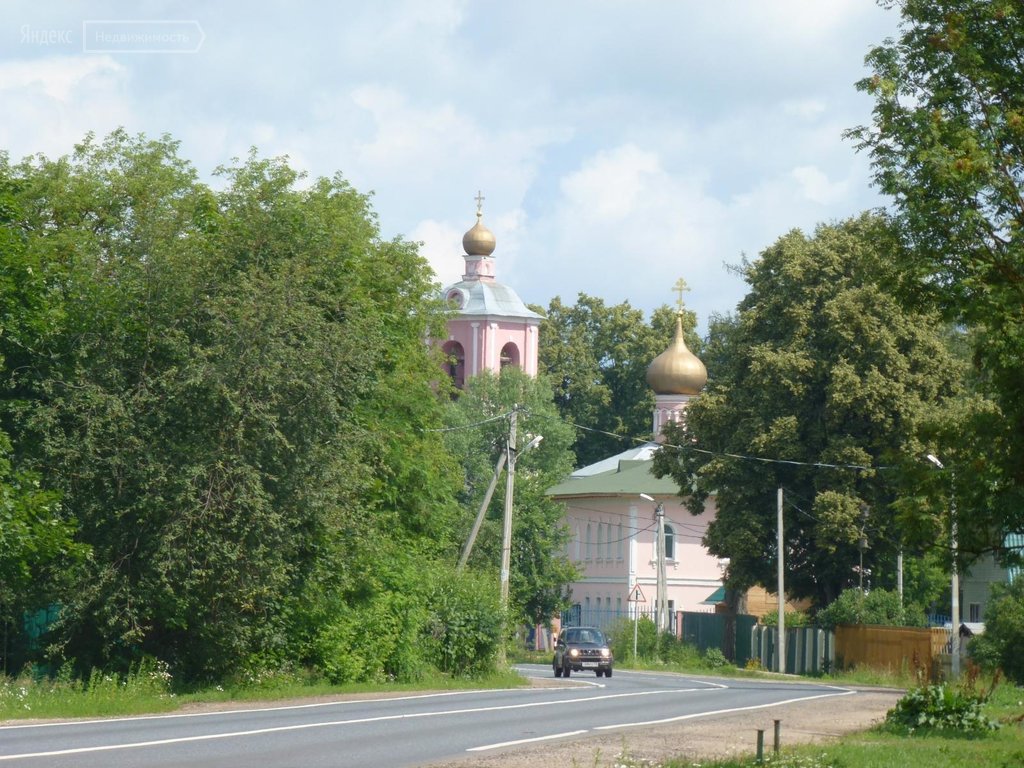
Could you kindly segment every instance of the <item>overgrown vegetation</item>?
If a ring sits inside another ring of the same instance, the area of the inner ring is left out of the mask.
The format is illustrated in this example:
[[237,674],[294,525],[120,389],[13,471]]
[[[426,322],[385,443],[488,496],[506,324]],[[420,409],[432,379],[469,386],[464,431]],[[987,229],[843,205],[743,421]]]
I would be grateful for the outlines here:
[[693,644],[680,640],[671,632],[658,632],[654,622],[648,618],[641,618],[636,623],[636,654],[633,653],[634,621],[626,617],[617,621],[609,631],[612,641],[612,649],[617,662],[624,665],[655,666],[669,666],[675,668],[692,670],[701,669],[721,671],[731,670],[732,666],[720,649],[710,648],[703,652]]
[[992,588],[992,594],[986,609],[985,633],[971,641],[969,648],[972,658],[984,669],[992,673],[999,670],[1010,680],[1019,685],[1024,685],[1024,616],[1024,578],[1017,577],[1011,585],[994,584]]
[[[483,451],[445,439],[444,426],[489,419],[494,399],[468,397],[453,405],[437,352],[422,340],[442,335],[447,312],[437,299],[432,271],[411,242],[382,240],[369,199],[339,177],[306,181],[284,161],[251,155],[217,170],[218,188],[205,185],[170,137],[153,140],[119,131],[100,141],[90,136],[67,158],[36,157],[14,164],[0,154],[0,613],[3,670],[72,668],[89,690],[101,690],[103,679],[134,680],[144,659],[159,659],[181,685],[221,685],[238,676],[265,677],[285,668],[304,669],[333,683],[415,681],[435,674],[484,675],[490,673],[508,621],[499,604],[494,538],[483,534],[479,556],[461,574],[453,568],[475,510],[466,491],[478,456],[485,462],[508,422],[491,423]],[[554,610],[568,575],[555,505],[540,498],[519,517],[511,618]],[[571,434],[559,432],[548,386],[538,384],[530,407],[547,418],[545,448],[522,462],[523,501],[567,469]],[[25,616],[41,616],[27,632]]]
[[946,730],[970,734],[981,733],[998,728],[997,724],[982,714],[982,706],[986,697],[951,683],[944,683],[915,688],[909,691],[886,716],[887,725],[908,734],[929,730]]
[[904,604],[896,590],[874,589],[866,593],[857,587],[842,591],[838,598],[815,615],[814,622],[817,626],[831,629],[840,624],[862,624],[882,626],[898,626],[921,627],[927,626],[927,619],[922,608],[911,603]]
[[333,684],[307,669],[283,668],[236,674],[218,684],[198,688],[173,679],[166,665],[154,660],[146,660],[123,676],[95,670],[83,678],[66,665],[53,677],[36,676],[27,672],[18,676],[0,678],[0,720],[32,718],[54,718],[122,716],[174,711],[184,706],[224,702],[250,702],[360,693],[367,691],[447,690],[514,687],[524,684],[521,677],[509,671],[492,672],[478,677],[453,676],[429,671],[415,683],[359,683]]

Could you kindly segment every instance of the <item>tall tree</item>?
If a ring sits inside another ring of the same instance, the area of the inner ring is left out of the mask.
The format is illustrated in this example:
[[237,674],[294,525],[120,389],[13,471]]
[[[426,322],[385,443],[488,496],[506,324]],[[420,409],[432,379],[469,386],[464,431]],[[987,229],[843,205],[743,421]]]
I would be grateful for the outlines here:
[[[669,431],[670,444],[656,455],[655,471],[676,479],[691,510],[699,514],[709,494],[717,497],[717,516],[708,529],[706,543],[712,553],[730,560],[726,580],[739,591],[754,584],[775,587],[776,488],[785,489],[785,549],[787,593],[827,605],[847,586],[857,586],[861,533],[869,540],[864,566],[893,573],[902,530],[894,522],[893,505],[902,494],[901,474],[890,468],[926,451],[920,434],[948,402],[962,395],[962,367],[946,347],[937,315],[903,310],[889,290],[900,277],[897,263],[898,243],[882,220],[868,216],[818,228],[812,238],[793,230],[743,268],[749,291],[734,317],[715,320],[703,355],[709,371],[708,388],[688,407],[686,423]],[[934,506],[915,510],[933,524],[928,533],[934,543],[942,510]]]
[[990,545],[1001,544],[1001,532],[1024,529],[1024,235],[1024,33],[1024,6],[1017,0],[891,0],[882,4],[897,7],[902,16],[899,36],[873,49],[866,60],[873,72],[857,86],[875,99],[873,123],[848,131],[859,147],[870,152],[877,186],[891,197],[914,280],[904,284],[906,298],[937,302],[950,318],[971,328],[979,384],[996,398],[1002,414],[985,413],[970,431],[941,447],[947,466],[959,470],[956,492],[963,508],[994,510],[984,521],[996,535]]
[[[647,439],[651,437],[651,416],[654,400],[645,378],[647,367],[654,358],[665,350],[674,335],[675,313],[666,306],[658,308],[647,323],[642,311],[631,307],[629,302],[607,307],[601,299],[580,293],[574,306],[564,305],[559,297],[554,298],[547,309],[540,328],[539,357],[541,370],[552,380],[555,402],[563,418],[578,426],[574,448],[578,465],[587,465],[628,448],[634,438]],[[699,353],[700,341],[694,332],[696,317],[692,312],[684,312],[684,325],[688,346]]]
[[381,241],[369,201],[338,177],[298,189],[299,176],[283,162],[251,157],[219,171],[225,186],[217,193],[201,183],[169,137],[154,141],[117,132],[98,144],[90,137],[70,158],[29,160],[7,171],[17,190],[25,252],[44,288],[18,300],[42,302],[36,321],[19,323],[17,335],[0,335],[0,353],[8,358],[0,411],[19,458],[57,492],[93,554],[65,599],[58,639],[64,652],[84,665],[122,665],[145,653],[164,658],[184,677],[214,677],[242,666],[302,655],[326,607],[364,598],[379,553],[391,547],[430,556],[449,556],[458,471],[435,432],[444,405],[433,387],[438,366],[421,340],[442,321],[428,266],[409,243]]
[[[509,413],[517,409],[517,449],[522,449],[536,435],[544,438],[535,449],[519,454],[515,472],[510,588],[513,612],[535,623],[545,622],[561,608],[566,585],[575,578],[575,570],[565,551],[569,533],[561,523],[565,508],[547,497],[544,491],[565,478],[572,471],[572,428],[563,422],[552,402],[550,383],[542,378],[534,379],[513,368],[505,368],[498,377],[486,372],[469,380],[464,391],[452,405],[448,418],[447,438],[452,454],[464,457],[465,485],[462,496],[465,513],[463,529],[467,537],[475,514],[492,479],[497,460],[509,440]],[[497,574],[501,558],[505,482],[498,483],[468,565]]]
[[[24,633],[25,616],[40,612],[49,615],[48,609],[68,585],[70,571],[88,556],[88,548],[74,541],[76,524],[60,504],[60,494],[43,486],[39,475],[14,465],[12,446],[7,434],[0,429],[0,631],[4,640],[0,650],[0,664],[4,673],[17,671],[27,659],[31,638]],[[45,331],[53,322],[46,296],[45,270],[27,252],[23,212],[18,198],[19,186],[12,178],[5,158],[0,157],[0,344],[20,348],[34,336]],[[17,375],[0,355],[0,380],[9,380]]]

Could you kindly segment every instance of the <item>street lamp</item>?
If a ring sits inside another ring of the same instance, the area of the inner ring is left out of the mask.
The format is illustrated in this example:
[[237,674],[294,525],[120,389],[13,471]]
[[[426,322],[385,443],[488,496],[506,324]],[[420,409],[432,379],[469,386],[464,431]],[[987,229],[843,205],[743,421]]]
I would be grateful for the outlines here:
[[[665,548],[666,544],[663,503],[658,500],[655,512],[658,527],[657,532],[657,584],[656,607],[656,625],[659,631],[663,631],[668,628],[667,613],[667,589],[666,556]],[[641,493],[641,497],[652,502],[656,502],[651,496]]]
[[[958,557],[958,534],[956,513],[955,486],[955,474],[951,468],[950,511],[950,544],[952,556],[951,575],[951,673],[953,680],[958,679],[960,670],[960,648],[959,627],[960,623]],[[939,469],[945,469],[943,464],[934,454],[928,454],[926,458]]]

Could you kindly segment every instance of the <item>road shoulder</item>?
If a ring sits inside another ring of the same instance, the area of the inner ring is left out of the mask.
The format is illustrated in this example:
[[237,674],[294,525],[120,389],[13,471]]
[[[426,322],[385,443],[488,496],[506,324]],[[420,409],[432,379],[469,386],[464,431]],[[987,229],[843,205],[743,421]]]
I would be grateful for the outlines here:
[[492,754],[476,753],[463,759],[433,765],[429,768],[522,768],[577,768],[582,765],[598,768],[611,768],[622,764],[624,754],[636,765],[660,765],[671,758],[695,761],[755,754],[757,729],[765,729],[765,750],[771,750],[775,719],[780,720],[782,746],[828,742],[848,733],[865,730],[880,722],[904,692],[898,690],[844,686],[855,694],[797,702],[726,714],[714,715],[662,725],[594,733],[569,741],[549,741]]

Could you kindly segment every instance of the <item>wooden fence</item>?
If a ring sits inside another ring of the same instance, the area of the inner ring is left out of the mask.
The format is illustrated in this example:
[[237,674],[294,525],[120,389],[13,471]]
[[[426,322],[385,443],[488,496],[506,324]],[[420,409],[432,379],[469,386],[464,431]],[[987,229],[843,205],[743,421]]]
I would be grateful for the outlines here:
[[835,651],[836,663],[839,668],[867,667],[897,672],[903,669],[910,671],[919,670],[930,678],[936,677],[941,655],[945,652],[948,641],[948,631],[942,628],[914,628],[861,625],[840,625],[835,628]]

